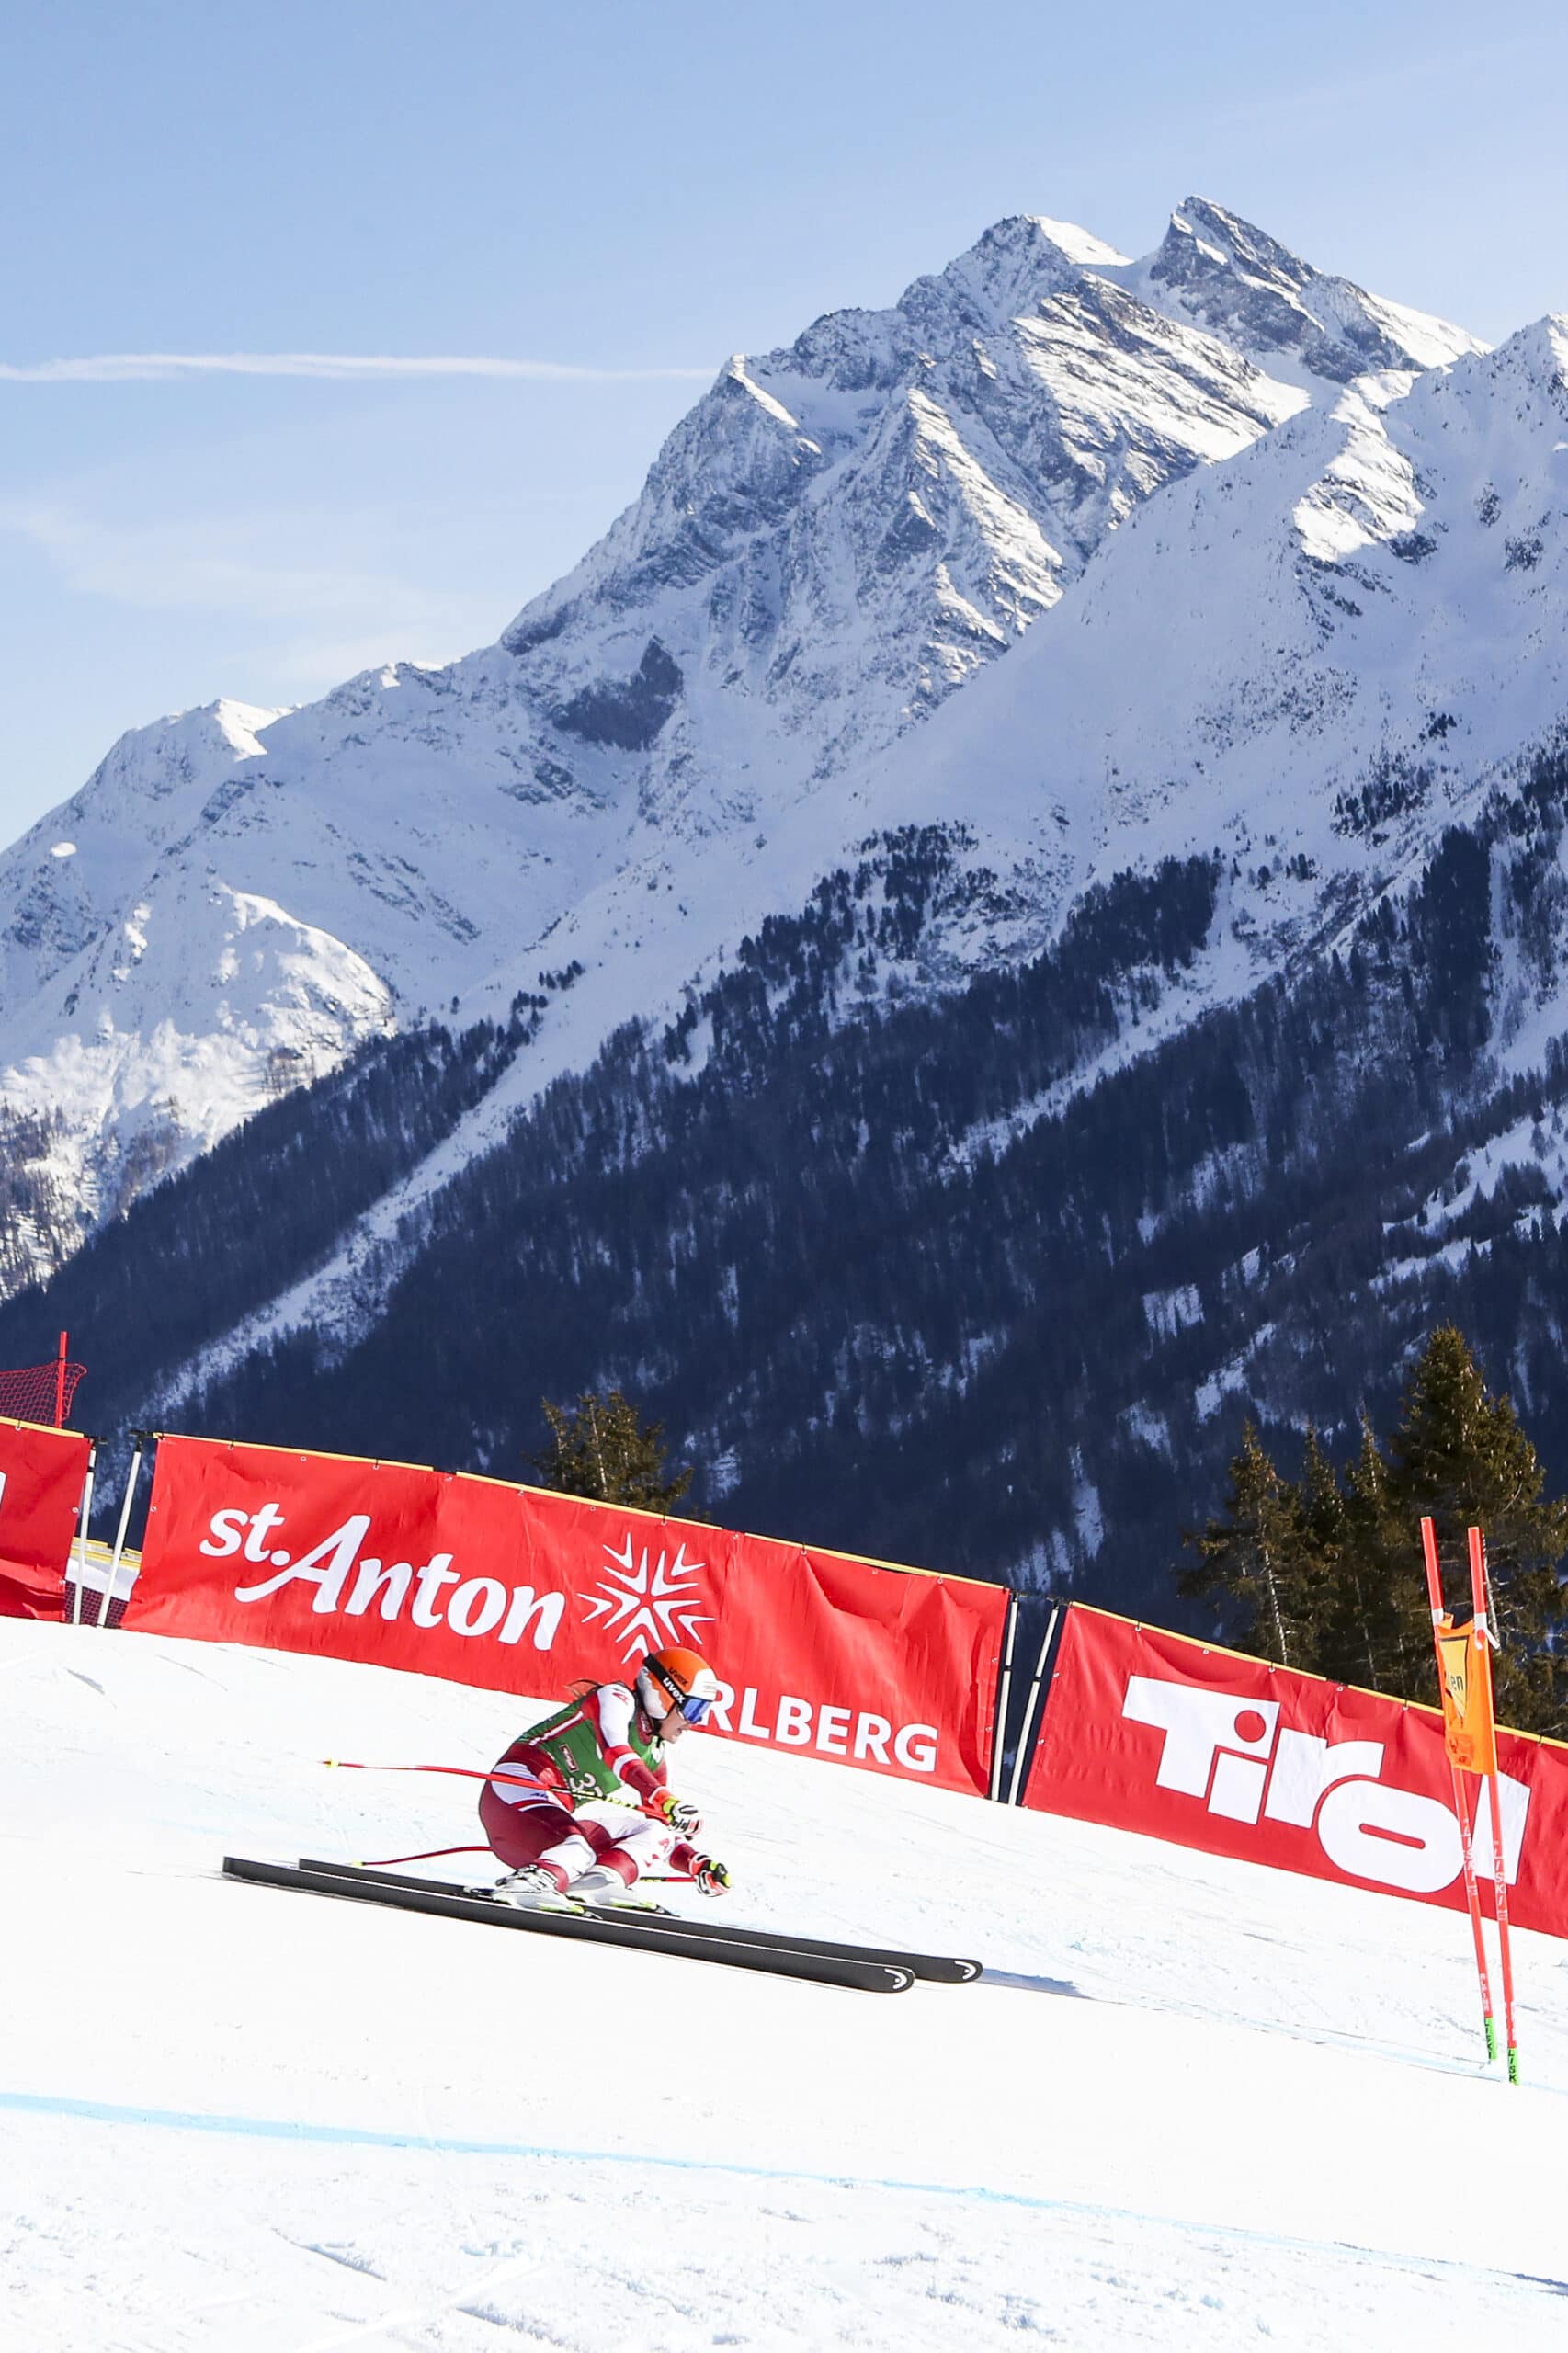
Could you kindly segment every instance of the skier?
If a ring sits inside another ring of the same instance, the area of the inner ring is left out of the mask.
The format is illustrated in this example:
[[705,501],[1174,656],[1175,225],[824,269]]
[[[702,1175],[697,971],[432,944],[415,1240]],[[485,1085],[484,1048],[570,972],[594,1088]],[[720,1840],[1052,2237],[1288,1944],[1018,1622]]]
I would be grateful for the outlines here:
[[701,1825],[698,1810],[667,1789],[663,1754],[688,1727],[702,1724],[719,1695],[717,1677],[697,1653],[670,1647],[645,1656],[632,1684],[575,1685],[570,1703],[511,1744],[482,1789],[478,1809],[487,1841],[509,1874],[484,1893],[512,1904],[544,1904],[561,1897],[587,1898],[624,1893],[643,1871],[665,1868],[691,1876],[701,1893],[717,1896],[730,1885],[729,1871],[692,1844]]

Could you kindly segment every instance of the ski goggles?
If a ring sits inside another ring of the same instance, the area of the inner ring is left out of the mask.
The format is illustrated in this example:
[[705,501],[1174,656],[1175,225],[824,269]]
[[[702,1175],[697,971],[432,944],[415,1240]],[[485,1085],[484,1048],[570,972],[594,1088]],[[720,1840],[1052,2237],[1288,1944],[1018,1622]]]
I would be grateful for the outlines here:
[[695,1726],[704,1722],[715,1704],[713,1698],[690,1696],[681,1700],[679,1704],[679,1713],[686,1722]]

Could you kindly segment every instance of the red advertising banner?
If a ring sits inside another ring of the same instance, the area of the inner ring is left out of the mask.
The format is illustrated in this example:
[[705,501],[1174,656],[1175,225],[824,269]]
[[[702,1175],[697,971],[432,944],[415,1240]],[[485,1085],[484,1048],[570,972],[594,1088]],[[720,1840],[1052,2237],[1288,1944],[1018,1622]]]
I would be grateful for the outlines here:
[[[1464,1910],[1461,1844],[1440,1711],[1306,1676],[1074,1605],[1069,1611],[1024,1801],[1026,1806],[1142,1833],[1176,1844]],[[1514,1924],[1568,1937],[1568,1748],[1530,1736],[1499,1732],[1500,1802]],[[1490,1801],[1483,1784],[1471,1781],[1476,1854],[1492,1855]]]
[[77,1526],[90,1453],[90,1441],[84,1436],[13,1421],[0,1421],[0,1616],[61,1620],[64,1613],[64,1574]]
[[711,1723],[721,1733],[970,1792],[987,1789],[1006,1590],[462,1475],[353,1459],[169,1437],[160,1438],[142,1567],[123,1619],[126,1629],[327,1654],[544,1699],[577,1677],[621,1678],[649,1649],[684,1643],[707,1656],[725,1687]]

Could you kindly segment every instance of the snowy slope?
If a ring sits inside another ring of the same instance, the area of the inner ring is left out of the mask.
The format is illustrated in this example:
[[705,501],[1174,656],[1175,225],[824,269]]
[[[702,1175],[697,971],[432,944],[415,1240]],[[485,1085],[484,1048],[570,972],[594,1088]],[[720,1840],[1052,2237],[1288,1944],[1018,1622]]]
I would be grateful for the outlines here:
[[1227,466],[1187,480],[1129,520],[1053,623],[854,789],[869,824],[894,807],[914,818],[950,806],[964,779],[967,811],[987,844],[1010,835],[1020,861],[1032,849],[1062,907],[1094,876],[1176,852],[1222,847],[1236,859],[1223,985],[1246,982],[1340,927],[1535,748],[1558,743],[1568,715],[1568,320],[1554,317],[1523,331],[1498,348],[1415,378],[1364,379],[1331,404],[1293,419]]
[[[793,906],[863,829],[851,790],[872,762],[1046,617],[1064,618],[1095,551],[1148,496],[1239,453],[1365,369],[1412,371],[1475,349],[1472,338],[1316,272],[1233,216],[1195,199],[1148,261],[1131,264],[1085,232],[1034,216],[1004,221],[939,275],[917,280],[890,311],[832,313],[783,351],[733,360],[659,453],[642,495],[571,574],[521,613],[497,644],[441,670],[403,664],[364,674],[309,708],[278,715],[222,703],[126,736],[83,790],[0,858],[0,1103],[62,1110],[60,1166],[90,1217],[222,1131],[290,1078],[318,1073],[378,1028],[458,1009],[494,1012],[574,958],[587,968],[568,1021],[551,1017],[516,1084],[527,1088],[586,1058],[618,1021],[659,1003],[771,909]],[[1001,855],[1037,818],[1038,791],[1006,816]]]
[[[1559,743],[1568,711],[1568,323],[1548,319],[1502,346],[1424,373],[1366,377],[1287,422],[1229,462],[1172,483],[1109,539],[1078,585],[1013,654],[835,789],[830,834],[821,796],[782,810],[764,842],[722,835],[688,851],[679,904],[693,913],[675,932],[651,918],[640,868],[591,894],[558,928],[559,950],[587,961],[598,984],[552,1011],[543,1043],[551,1069],[592,1053],[619,940],[632,949],[641,1008],[657,1011],[724,934],[724,910],[794,909],[830,855],[884,828],[959,819],[970,829],[969,871],[995,878],[941,942],[954,969],[1039,949],[1089,884],[1171,854],[1224,854],[1223,916],[1196,972],[1127,1032],[1113,1059],[1123,1060],[1309,952],[1343,940],[1357,915],[1427,858],[1446,826],[1468,821],[1532,749]],[[535,1086],[540,1062],[520,1059],[502,1091],[348,1242],[337,1260],[233,1338],[240,1348],[302,1325],[361,1330],[381,1295],[368,1275],[404,1216],[488,1142]],[[1499,964],[1496,1016],[1513,1069],[1539,1063],[1546,1038],[1568,1025],[1568,965]]]
[[1504,2340],[1528,2353],[1561,2344],[1565,2281],[1556,2159],[1568,2066],[1560,1946],[1518,1938],[1524,2091],[1484,2079],[1463,1917],[803,1762],[692,1741],[682,1769],[736,1876],[735,1918],[890,1936],[982,1954],[994,1981],[881,2000],[226,1884],[213,1875],[222,1851],[391,1853],[468,1836],[464,1784],[323,1771],[322,1754],[483,1763],[516,1727],[517,1707],[494,1696],[318,1660],[3,1622],[11,1919],[22,1921],[0,2078],[8,2326],[31,2353],[310,2353],[375,2341],[459,2353],[508,2340],[584,2349],[809,2347],[999,2347],[1037,2336],[1070,2347],[1464,2347]]

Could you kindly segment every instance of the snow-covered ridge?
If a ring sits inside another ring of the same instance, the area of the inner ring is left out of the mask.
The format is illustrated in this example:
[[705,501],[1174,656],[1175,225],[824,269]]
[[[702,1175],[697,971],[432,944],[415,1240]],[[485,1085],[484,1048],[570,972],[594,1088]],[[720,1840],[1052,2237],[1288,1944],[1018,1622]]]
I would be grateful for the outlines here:
[[1553,744],[1568,714],[1568,324],[1549,318],[1500,346],[1418,375],[1365,380],[1259,440],[1229,465],[1194,474],[1135,516],[1105,549],[1057,623],[868,774],[862,805],[875,809],[895,793],[913,814],[936,806],[960,773],[983,779],[969,809],[983,839],[1034,804],[1034,841],[1054,859],[1063,899],[1109,868],[1224,845],[1237,862],[1231,922],[1255,974],[1317,937],[1397,877],[1530,748]]
[[1314,376],[1346,383],[1369,371],[1440,366],[1484,347],[1467,333],[1438,318],[1377,297],[1341,277],[1319,272],[1248,222],[1201,198],[1191,198],[1176,211],[1159,252],[1130,272],[1131,282],[1162,295],[1176,312],[1237,341],[1255,355],[1271,354],[1277,362],[1292,357]]
[[[1478,348],[1468,335],[1319,273],[1219,207],[1190,199],[1148,259],[1131,263],[1085,232],[1032,215],[1006,220],[887,310],[831,313],[784,350],[733,359],[659,452],[642,495],[574,572],[523,610],[496,644],[444,668],[392,663],[289,713],[222,703],[125,736],[86,786],[0,859],[0,1101],[62,1109],[61,1174],[90,1218],[122,1199],[138,1176],[197,1151],[293,1076],[321,1071],[388,1024],[503,1009],[543,971],[582,962],[584,981],[552,1006],[518,1082],[534,1086],[586,1060],[619,1020],[661,1006],[771,909],[790,908],[873,822],[903,823],[901,744],[1033,631],[1046,668],[1079,669],[1084,598],[1103,545],[1149,498],[1217,465],[1223,480],[1246,452],[1344,396],[1371,415],[1421,371]],[[1033,764],[989,804],[982,857],[1010,875],[1048,929],[1080,863],[1041,822],[1059,797]],[[1150,737],[1170,734],[1164,702],[1144,682],[1142,620],[1134,660],[1114,665],[1116,705],[1135,701]],[[936,799],[964,816],[990,756],[971,773],[945,768]],[[908,792],[929,797],[930,764],[907,771]]]

